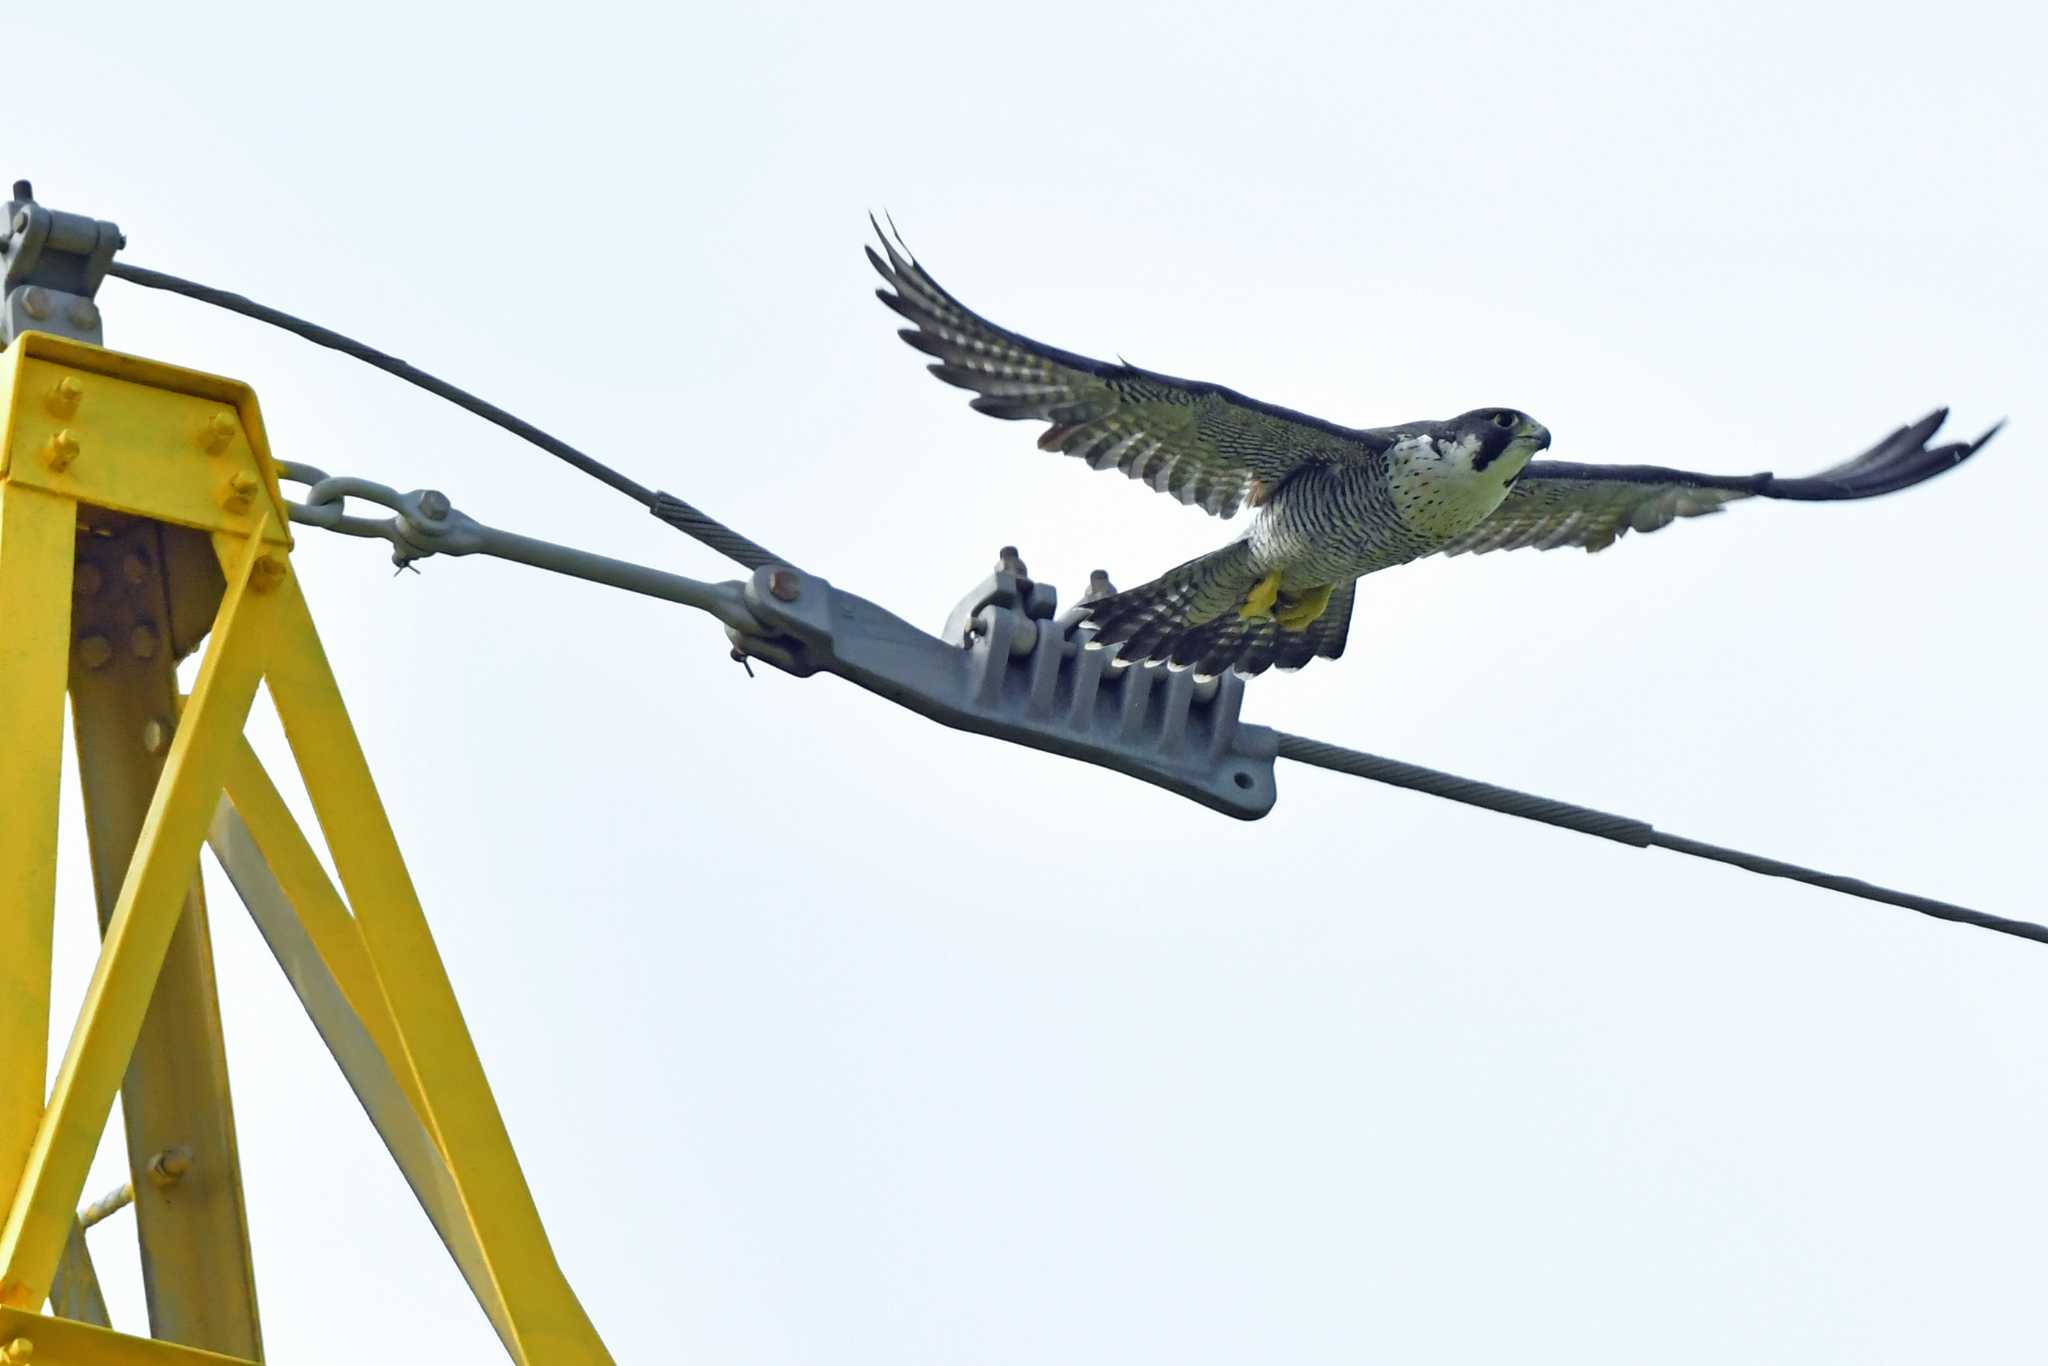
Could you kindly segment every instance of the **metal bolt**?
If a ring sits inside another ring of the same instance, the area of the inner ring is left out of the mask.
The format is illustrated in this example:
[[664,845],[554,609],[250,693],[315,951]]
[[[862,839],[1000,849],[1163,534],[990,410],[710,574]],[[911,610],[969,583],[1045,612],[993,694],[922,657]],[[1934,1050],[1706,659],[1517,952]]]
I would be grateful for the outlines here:
[[158,635],[154,628],[147,623],[135,625],[131,633],[131,648],[135,658],[147,660],[153,657],[157,650],[159,642]]
[[99,314],[94,302],[86,299],[78,299],[72,303],[68,311],[68,318],[74,326],[83,329],[91,329],[99,326]]
[[8,1366],[18,1366],[31,1360],[34,1354],[35,1347],[33,1341],[26,1337],[17,1337],[0,1349],[0,1362],[4,1362]]
[[83,637],[78,642],[78,653],[80,661],[90,670],[96,670],[103,667],[110,661],[113,651],[110,643],[104,636],[95,634]]
[[23,309],[31,319],[40,320],[45,319],[49,312],[49,299],[47,291],[40,287],[30,286],[22,296]]
[[28,231],[30,216],[26,209],[19,210],[13,220],[13,231],[18,234],[24,234]]
[[419,514],[426,520],[439,521],[446,519],[452,510],[452,503],[443,491],[429,489],[421,492],[418,501]]
[[222,507],[233,513],[242,513],[248,510],[255,495],[261,487],[260,481],[251,473],[240,471],[231,476],[221,492],[219,501]]
[[1028,578],[1028,571],[1016,546],[1004,546],[999,550],[997,572],[1009,574],[1019,578]]
[[160,1188],[166,1188],[177,1183],[191,1168],[193,1160],[191,1148],[181,1145],[161,1151],[149,1160],[148,1173],[152,1182]]
[[60,417],[69,417],[76,412],[84,393],[84,385],[74,376],[65,376],[51,390],[47,405],[52,413]]
[[131,552],[123,557],[122,568],[124,577],[131,585],[139,585],[145,582],[149,574],[149,561],[139,552]]
[[288,572],[287,564],[283,556],[273,551],[264,553],[253,566],[252,591],[259,593],[269,592],[283,582]]
[[74,594],[88,597],[97,595],[103,585],[103,575],[98,566],[88,562],[81,562],[74,568]]
[[210,454],[218,454],[225,450],[232,441],[238,429],[234,418],[223,412],[216,412],[209,419],[200,435],[200,441],[205,451]]
[[801,589],[801,580],[793,570],[778,568],[770,572],[768,583],[770,594],[779,601],[793,602],[799,597]]
[[52,435],[46,444],[44,455],[46,464],[54,471],[62,471],[76,459],[80,450],[80,443],[75,433],[66,427]]
[[142,741],[145,751],[152,755],[162,754],[167,748],[173,733],[173,729],[170,723],[161,718],[152,717],[145,722],[142,729]]

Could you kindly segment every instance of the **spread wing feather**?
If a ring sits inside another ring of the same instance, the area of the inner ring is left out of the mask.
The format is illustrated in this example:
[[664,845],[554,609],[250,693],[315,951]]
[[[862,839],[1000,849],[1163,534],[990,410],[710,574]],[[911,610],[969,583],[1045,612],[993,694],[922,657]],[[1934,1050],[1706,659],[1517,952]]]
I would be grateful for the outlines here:
[[887,283],[876,295],[913,325],[898,332],[907,343],[935,359],[928,369],[943,381],[976,393],[969,406],[994,417],[1048,422],[1039,447],[1080,458],[1096,469],[1112,469],[1217,516],[1230,517],[1248,498],[1256,505],[1270,489],[1304,464],[1370,459],[1385,447],[1384,439],[1245,396],[1218,385],[1180,379],[1125,364],[1108,364],[1042,344],[997,326],[961,305],[877,225],[883,253],[867,248],[868,258]]
[[1716,476],[1652,466],[1618,466],[1539,461],[1527,465],[1496,512],[1439,552],[1450,555],[1529,547],[1547,549],[1577,545],[1591,552],[1603,549],[1629,531],[1652,532],[1678,519],[1719,513],[1728,502],[1754,496],[1805,501],[1860,499],[1904,489],[1957,466],[1981,449],[1999,429],[1996,425],[1974,441],[1927,445],[1948,416],[1945,408],[1899,430],[1856,457],[1810,477],[1783,479],[1768,473],[1745,476]]

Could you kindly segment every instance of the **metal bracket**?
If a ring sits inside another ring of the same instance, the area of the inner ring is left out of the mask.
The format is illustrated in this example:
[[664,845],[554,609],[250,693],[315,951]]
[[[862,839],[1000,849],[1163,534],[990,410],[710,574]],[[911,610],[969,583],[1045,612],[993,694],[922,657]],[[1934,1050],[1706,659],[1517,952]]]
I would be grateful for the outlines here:
[[102,322],[94,297],[116,251],[126,244],[116,224],[78,214],[56,211],[34,201],[29,181],[16,181],[0,227],[0,264],[4,264],[4,281],[0,281],[0,346],[9,345],[24,332],[39,330],[96,345],[104,345]]
[[[1235,674],[1207,680],[1157,665],[1125,665],[1112,650],[1087,647],[1092,631],[1074,612],[1057,617],[1057,590],[1032,580],[1013,546],[1004,548],[995,571],[953,609],[942,639],[919,630],[871,602],[786,565],[763,566],[747,582],[708,583],[482,525],[459,511],[436,489],[403,493],[380,483],[280,461],[281,478],[310,486],[304,503],[288,505],[292,522],[390,542],[401,567],[437,554],[493,556],[698,608],[723,621],[738,656],[757,658],[797,677],[829,672],[947,726],[1075,758],[1135,776],[1240,819],[1258,819],[1274,806],[1277,732],[1239,721],[1245,685]],[[383,520],[348,515],[348,497],[370,502],[397,514]],[[1082,601],[1113,591],[1098,571]]]
[[1209,680],[1157,665],[1124,665],[1110,649],[1089,648],[1090,627],[1055,616],[1058,596],[1052,586],[1030,581],[1014,549],[1006,549],[997,570],[952,612],[943,641],[919,630],[874,604],[785,565],[757,569],[743,594],[749,611],[773,634],[764,637],[729,628],[736,649],[798,676],[830,672],[943,724],[1122,771],[1240,819],[1262,818],[1275,803],[1276,732],[1239,721],[1245,683],[1233,673]]

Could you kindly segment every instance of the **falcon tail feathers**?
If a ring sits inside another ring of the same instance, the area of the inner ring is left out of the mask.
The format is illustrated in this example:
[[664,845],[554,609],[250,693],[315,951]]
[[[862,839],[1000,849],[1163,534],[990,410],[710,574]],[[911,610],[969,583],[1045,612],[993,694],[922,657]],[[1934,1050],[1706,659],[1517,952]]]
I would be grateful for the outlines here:
[[1270,614],[1246,615],[1240,610],[1262,579],[1242,541],[1185,563],[1149,583],[1088,604],[1089,623],[1097,628],[1092,645],[1118,648],[1120,658],[1135,663],[1164,662],[1175,668],[1191,668],[1204,678],[1231,670],[1254,677],[1271,667],[1299,669],[1317,657],[1336,659],[1344,652],[1355,594],[1355,581],[1336,586],[1323,613],[1300,630],[1284,628]]

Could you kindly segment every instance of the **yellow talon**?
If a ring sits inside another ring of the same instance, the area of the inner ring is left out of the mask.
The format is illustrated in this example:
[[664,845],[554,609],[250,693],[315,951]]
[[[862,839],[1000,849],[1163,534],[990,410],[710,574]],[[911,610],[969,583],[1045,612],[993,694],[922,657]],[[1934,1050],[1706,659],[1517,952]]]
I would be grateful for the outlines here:
[[1335,585],[1327,585],[1309,591],[1295,598],[1275,614],[1276,623],[1285,630],[1302,631],[1323,615],[1333,594]]
[[1274,571],[1263,578],[1250,590],[1238,612],[1239,619],[1247,621],[1258,621],[1270,618],[1279,592],[1281,577],[1279,571]]

